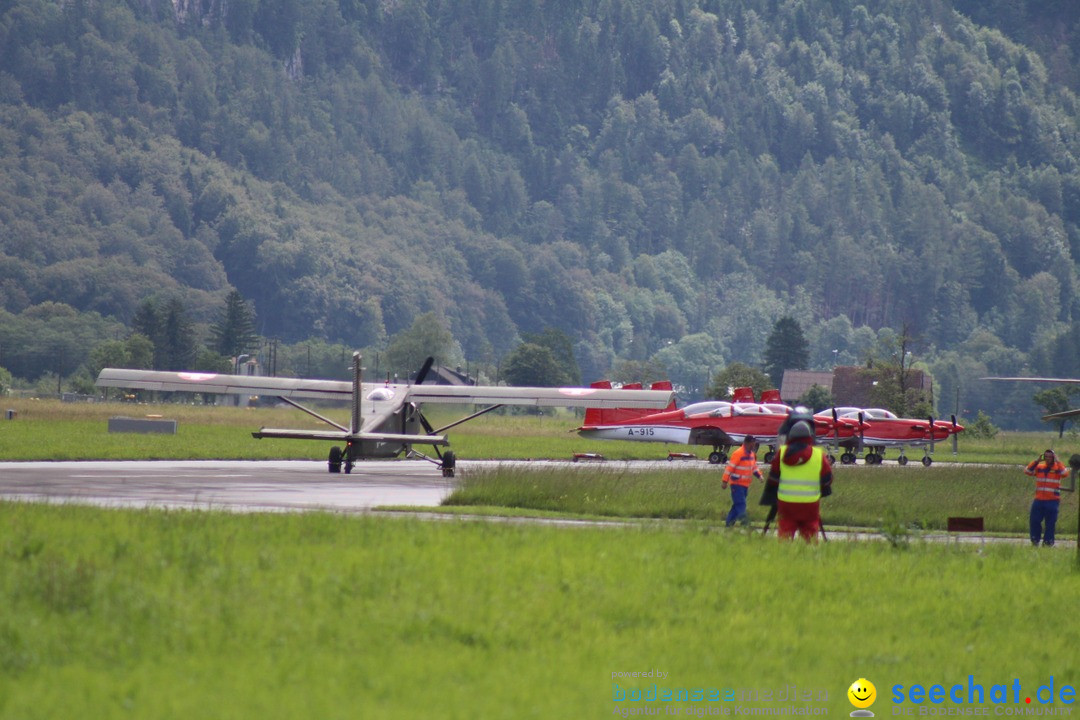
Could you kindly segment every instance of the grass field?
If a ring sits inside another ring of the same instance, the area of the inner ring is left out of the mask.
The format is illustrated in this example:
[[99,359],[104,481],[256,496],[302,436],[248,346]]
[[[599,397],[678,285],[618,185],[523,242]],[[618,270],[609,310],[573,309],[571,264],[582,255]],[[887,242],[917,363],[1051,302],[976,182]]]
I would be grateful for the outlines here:
[[[0,420],[0,460],[139,459],[326,459],[329,443],[280,440],[254,440],[249,433],[262,427],[326,427],[307,415],[291,409],[183,405],[177,404],[149,405],[122,403],[88,404],[6,398],[2,408],[16,410],[16,420]],[[459,457],[467,459],[508,458],[547,458],[568,459],[578,452],[602,453],[608,459],[663,459],[671,452],[693,452],[703,459],[709,448],[634,442],[585,440],[573,432],[581,420],[569,410],[541,416],[511,415],[487,415],[454,428],[448,434]],[[1062,439],[1050,431],[1038,433],[1001,433],[993,441],[961,436],[958,456],[952,456],[950,442],[938,447],[935,456],[938,461],[1017,464],[1027,463],[1048,447],[1055,447],[1064,458],[1080,449],[1080,437],[1071,434]],[[178,434],[147,436],[107,433],[107,418],[119,415],[137,417],[156,415],[178,420]],[[467,410],[436,406],[427,413],[436,428],[467,415]],[[333,408],[325,413],[339,422],[347,422],[347,411]],[[914,464],[921,456],[921,450],[910,452]],[[891,450],[886,457],[895,458],[896,452]]]
[[[1077,625],[1069,620],[1080,585],[1071,553],[1010,546],[963,546],[830,543],[812,547],[696,526],[566,530],[453,521],[442,523],[319,514],[236,516],[211,512],[124,511],[0,503],[0,718],[511,718],[600,717],[631,706],[698,717],[706,710],[793,707],[827,709],[831,717],[852,711],[844,692],[862,676],[878,686],[877,715],[890,715],[892,685],[967,683],[969,674],[986,688],[1019,680],[1026,695],[1053,678],[1057,688],[1080,681]],[[731,689],[736,701],[725,703],[616,703],[615,691],[647,690],[654,679],[613,676],[651,670],[668,673],[659,686]],[[777,702],[793,686],[816,697],[812,702]],[[1054,626],[1033,642],[1032,627],[1045,621]]]
[[[444,522],[321,514],[240,516],[214,512],[127,511],[0,502],[0,718],[524,718],[628,716],[630,710],[688,717],[790,708],[848,714],[847,687],[860,677],[878,685],[877,716],[948,707],[891,703],[891,687],[942,684],[1021,685],[1027,695],[1053,679],[1058,689],[1080,683],[1077,625],[1069,620],[1080,583],[1074,552],[1014,546],[942,545],[908,541],[911,527],[939,528],[948,515],[984,515],[990,531],[1023,532],[1032,487],[1017,467],[1057,440],[1047,433],[1002,436],[995,442],[961,442],[961,460],[996,458],[1002,467],[837,468],[836,493],[823,504],[827,523],[879,528],[898,542],[801,544],[717,527],[730,505],[714,466],[674,463],[660,473],[622,474],[594,465],[567,472],[467,472],[453,501],[467,508],[496,505],[505,513],[553,512],[605,517],[680,518],[688,522],[563,529],[451,520]],[[179,406],[81,405],[12,400],[17,419],[0,421],[0,459],[326,457],[326,444],[252,440],[252,429],[309,425],[296,411]],[[661,458],[682,447],[628,443],[582,443],[570,415],[484,417],[453,431],[454,447],[463,458],[568,457],[574,452],[602,452],[609,457]],[[180,420],[178,436],[108,435],[108,416],[158,414]],[[649,693],[653,681],[661,688],[714,688],[731,702],[616,702],[614,697]],[[1066,497],[1058,534],[1075,536],[1076,496]],[[754,488],[749,511],[756,521],[764,517]],[[653,669],[667,674],[662,679],[629,675]],[[812,700],[780,701],[794,691]]]

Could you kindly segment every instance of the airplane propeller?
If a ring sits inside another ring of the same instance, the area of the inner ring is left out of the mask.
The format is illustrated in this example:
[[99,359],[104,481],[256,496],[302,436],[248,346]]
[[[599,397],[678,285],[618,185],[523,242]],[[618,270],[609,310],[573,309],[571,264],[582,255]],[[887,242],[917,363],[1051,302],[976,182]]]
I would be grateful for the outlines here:
[[434,362],[434,358],[430,355],[424,362],[411,384],[422,385]]
[[[421,385],[424,381],[432,368],[434,361],[434,357],[428,356],[410,384]],[[433,435],[437,434],[434,428],[417,406],[414,411],[418,420],[428,435]],[[437,456],[441,459],[442,455],[437,446],[434,449]]]

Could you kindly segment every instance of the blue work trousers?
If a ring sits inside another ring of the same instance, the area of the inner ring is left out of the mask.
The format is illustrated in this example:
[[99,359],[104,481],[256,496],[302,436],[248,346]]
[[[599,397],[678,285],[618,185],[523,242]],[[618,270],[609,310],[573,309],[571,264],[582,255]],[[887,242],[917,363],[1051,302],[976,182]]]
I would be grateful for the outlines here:
[[[1055,527],[1059,510],[1059,500],[1033,500],[1030,512],[1030,538],[1033,545],[1038,545],[1041,539],[1044,546],[1053,546],[1055,541]],[[1045,520],[1045,534],[1043,530],[1043,524]]]
[[747,524],[749,522],[746,509],[746,500],[748,492],[748,487],[732,484],[731,489],[732,501],[733,505],[726,518],[726,526],[731,527],[738,521]]

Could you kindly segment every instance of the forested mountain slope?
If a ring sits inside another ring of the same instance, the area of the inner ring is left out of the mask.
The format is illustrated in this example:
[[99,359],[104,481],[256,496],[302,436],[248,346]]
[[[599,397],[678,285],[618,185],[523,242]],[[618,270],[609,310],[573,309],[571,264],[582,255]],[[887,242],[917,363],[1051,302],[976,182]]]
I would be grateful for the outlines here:
[[[859,361],[867,334],[907,323],[947,384],[984,372],[1076,372],[1077,265],[1080,248],[1080,181],[1075,64],[1055,54],[1051,66],[1035,51],[968,18],[972,3],[941,0],[576,0],[567,2],[459,0],[0,0],[0,306],[11,323],[53,301],[128,324],[145,297],[179,297],[196,318],[207,320],[232,286],[255,303],[261,333],[293,342],[313,336],[357,346],[379,346],[424,311],[440,313],[470,360],[496,362],[526,333],[557,327],[572,336],[586,380],[607,371],[615,358],[657,359],[679,375],[738,361],[758,364],[771,324],[785,312],[797,316],[811,339],[816,366]],[[1053,50],[1043,25],[1033,22],[1028,34]]]

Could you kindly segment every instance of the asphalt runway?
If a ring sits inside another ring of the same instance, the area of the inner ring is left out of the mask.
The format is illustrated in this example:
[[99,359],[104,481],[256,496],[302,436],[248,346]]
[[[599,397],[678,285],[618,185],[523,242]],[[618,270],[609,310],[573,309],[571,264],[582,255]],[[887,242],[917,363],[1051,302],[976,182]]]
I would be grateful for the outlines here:
[[[455,480],[442,477],[439,467],[421,460],[359,461],[350,475],[328,473],[324,461],[239,461],[92,461],[70,462],[0,462],[0,498],[23,501],[90,504],[111,507],[151,507],[228,510],[236,512],[325,510],[347,512],[367,511],[380,506],[436,507],[453,489]],[[459,474],[471,468],[500,463],[539,466],[554,464],[586,470],[597,465],[591,462],[521,460],[513,461],[459,461]],[[673,467],[669,461],[602,462],[599,466],[629,470],[664,469]],[[686,462],[684,467],[719,473],[721,468],[701,462]]]
[[351,474],[329,474],[324,461],[94,461],[90,462],[36,462],[0,463],[0,499],[24,501],[89,504],[108,507],[149,507],[229,510],[237,512],[322,510],[356,512],[387,505],[436,506],[453,488],[453,479],[443,478],[438,467],[423,461],[368,461],[357,464]]
[[[0,500],[81,504],[120,508],[174,508],[239,512],[287,512],[324,511],[348,513],[368,512],[382,506],[436,507],[453,490],[456,480],[442,477],[439,467],[416,459],[357,462],[351,474],[329,474],[324,461],[93,461],[71,462],[0,462]],[[557,464],[586,471],[597,466],[591,462],[517,460],[513,461],[458,461],[459,474],[471,468],[501,464],[539,466]],[[994,542],[1027,543],[1023,537],[986,537],[981,534],[950,535],[930,533],[920,536],[922,540],[973,543]],[[599,466],[636,470],[671,468],[669,461],[638,461],[630,462],[603,462]],[[620,525],[624,523],[571,520],[546,521],[479,517],[492,522],[537,522],[571,526],[594,525]],[[883,540],[881,533],[842,531],[826,527],[830,538],[844,540]],[[702,463],[687,463],[687,467],[719,473],[719,468]],[[437,521],[458,517],[419,512],[419,516]],[[1059,546],[1075,547],[1075,540],[1061,539]]]

